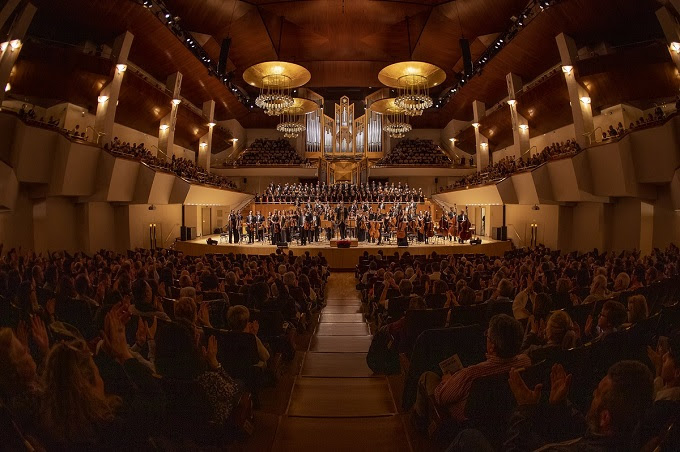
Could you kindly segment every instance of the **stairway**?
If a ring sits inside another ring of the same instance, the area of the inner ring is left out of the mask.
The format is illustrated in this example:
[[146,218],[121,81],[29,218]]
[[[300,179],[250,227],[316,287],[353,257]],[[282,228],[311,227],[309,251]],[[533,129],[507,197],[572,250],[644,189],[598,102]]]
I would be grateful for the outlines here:
[[280,420],[272,450],[277,451],[368,451],[373,452],[382,450],[403,451],[411,450],[402,419],[397,413],[395,402],[386,377],[374,375],[366,364],[366,355],[372,338],[368,324],[363,316],[359,293],[354,289],[355,279],[351,273],[341,273],[330,276],[327,289],[327,305],[320,314],[320,320],[305,356],[299,373],[296,377],[286,413]]

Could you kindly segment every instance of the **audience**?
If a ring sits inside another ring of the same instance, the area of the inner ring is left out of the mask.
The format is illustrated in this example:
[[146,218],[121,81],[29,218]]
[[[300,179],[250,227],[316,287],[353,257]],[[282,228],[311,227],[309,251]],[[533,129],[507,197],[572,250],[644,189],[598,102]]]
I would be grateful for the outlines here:
[[305,164],[310,165],[309,159],[303,159],[294,147],[285,139],[278,139],[274,140],[268,139],[256,139],[249,147],[244,150],[232,164],[237,167],[268,165],[272,166],[279,165],[292,165],[299,166]]
[[162,170],[174,173],[178,176],[186,179],[190,181],[214,186],[226,189],[236,189],[235,183],[227,178],[214,173],[209,173],[203,168],[199,166],[193,161],[183,158],[177,158],[173,153],[170,162],[153,155],[150,150],[145,147],[144,143],[131,143],[119,141],[118,137],[114,137],[111,143],[104,144],[104,148],[114,154],[125,156],[141,161],[152,167]]
[[453,164],[451,160],[433,140],[417,139],[401,139],[393,149],[375,164],[375,166],[425,166],[448,167]]

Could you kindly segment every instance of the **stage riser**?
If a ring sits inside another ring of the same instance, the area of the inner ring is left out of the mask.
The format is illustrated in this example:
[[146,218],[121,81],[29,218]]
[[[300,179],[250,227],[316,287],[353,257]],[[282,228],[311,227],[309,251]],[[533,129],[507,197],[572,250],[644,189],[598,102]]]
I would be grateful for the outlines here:
[[[298,246],[294,245],[288,249],[283,249],[287,254],[290,249],[295,256],[303,255],[308,252],[312,255],[322,252],[332,269],[339,270],[349,270],[354,269],[358,262],[360,256],[365,252],[375,256],[381,249],[384,255],[389,255],[397,251],[401,253],[407,251],[415,255],[426,255],[435,252],[439,254],[470,254],[474,253],[485,254],[489,256],[501,256],[511,249],[511,241],[485,241],[479,245],[462,244],[416,245],[405,247],[399,247],[395,245],[377,246],[360,246],[356,248],[331,248],[328,243],[317,246]],[[206,241],[208,237],[203,237],[197,241],[176,242],[174,248],[188,255],[198,256],[210,253],[225,253],[267,255],[275,252],[277,247],[269,245],[231,245],[227,244],[207,245]],[[209,236],[214,240],[219,240],[219,235]]]

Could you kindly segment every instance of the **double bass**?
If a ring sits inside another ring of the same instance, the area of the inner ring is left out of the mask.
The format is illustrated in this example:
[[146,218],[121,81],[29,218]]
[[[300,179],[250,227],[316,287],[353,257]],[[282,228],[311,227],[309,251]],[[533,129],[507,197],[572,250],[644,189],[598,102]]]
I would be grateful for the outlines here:
[[380,223],[381,222],[373,220],[375,221],[370,221],[370,227],[369,236],[373,239],[378,239],[380,236]]
[[407,234],[408,222],[402,220],[399,225],[399,227],[396,235],[397,239],[402,239],[406,238]]
[[467,215],[465,215],[463,220],[460,224],[459,238],[463,242],[472,238],[472,234],[470,230],[471,224]]

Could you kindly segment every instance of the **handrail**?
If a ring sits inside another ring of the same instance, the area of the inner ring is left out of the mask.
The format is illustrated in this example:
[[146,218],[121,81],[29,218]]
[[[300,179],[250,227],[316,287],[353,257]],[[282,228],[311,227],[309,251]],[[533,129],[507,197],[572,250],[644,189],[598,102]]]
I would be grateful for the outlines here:
[[523,239],[522,241],[522,239],[518,233],[518,232],[514,224],[507,224],[507,226],[511,226],[516,235],[518,239],[522,244],[523,247],[525,244]]
[[588,144],[592,146],[593,142],[597,142],[597,139],[595,134],[599,128],[600,132],[604,130],[603,129],[600,125],[593,130],[594,131],[584,133],[583,136],[584,136],[589,139],[588,140]]

